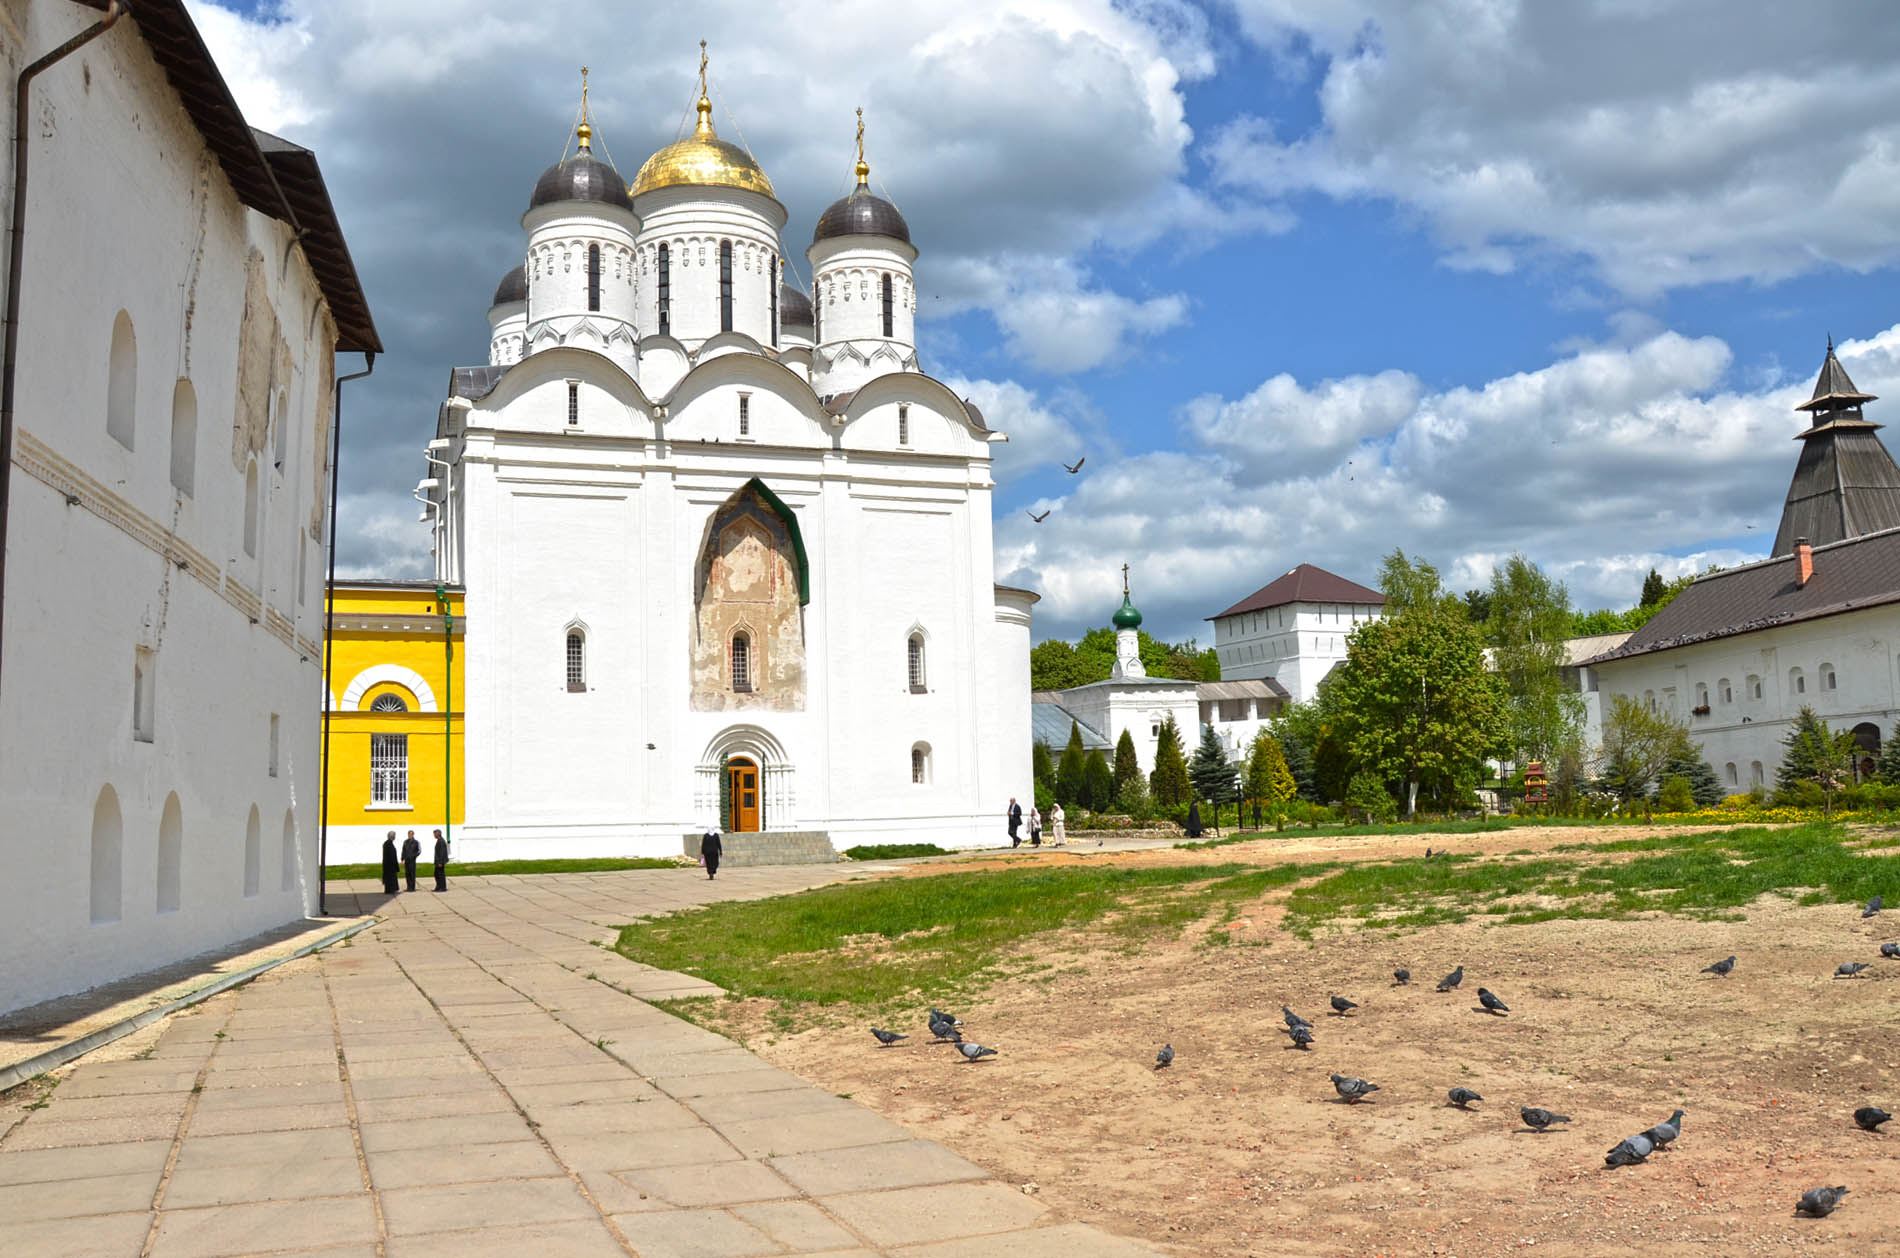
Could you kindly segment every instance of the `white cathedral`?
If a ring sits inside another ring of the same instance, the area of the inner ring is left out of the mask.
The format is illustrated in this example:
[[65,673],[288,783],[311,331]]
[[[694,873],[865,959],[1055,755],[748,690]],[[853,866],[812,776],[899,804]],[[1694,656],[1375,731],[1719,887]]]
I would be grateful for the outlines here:
[[696,127],[642,164],[632,183],[594,153],[585,103],[575,153],[540,175],[522,219],[526,259],[496,289],[488,366],[454,369],[420,490],[434,521],[437,580],[465,588],[466,822],[456,828],[457,860],[540,855],[675,854],[709,826],[808,843],[923,841],[954,847],[997,842],[1009,798],[1031,795],[1028,663],[1034,593],[995,584],[992,553],[991,443],[1002,441],[976,407],[918,368],[913,245],[904,215],[870,189],[860,120],[855,189],[822,212],[807,249],[813,297],[786,281],[786,210],[754,157],[716,134],[702,60]]

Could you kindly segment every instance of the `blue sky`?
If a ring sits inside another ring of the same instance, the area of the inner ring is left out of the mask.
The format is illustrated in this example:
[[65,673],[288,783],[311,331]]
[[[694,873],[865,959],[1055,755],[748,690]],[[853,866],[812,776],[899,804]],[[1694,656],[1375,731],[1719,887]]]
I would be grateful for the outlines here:
[[682,12],[445,0],[418,13],[365,0],[218,7],[196,0],[193,9],[251,120],[318,151],[389,350],[350,408],[340,560],[346,571],[418,573],[428,545],[407,496],[449,367],[485,360],[487,295],[519,253],[518,211],[571,126],[579,62],[593,65],[597,123],[625,175],[670,137],[690,99],[698,38],[710,40],[722,133],[742,132],[789,208],[788,253],[797,258],[819,209],[849,185],[851,107],[865,105],[874,178],[905,211],[921,251],[919,347],[926,369],[970,393],[1013,439],[997,463],[997,575],[1043,591],[1037,636],[1079,634],[1112,611],[1123,561],[1155,633],[1207,637],[1202,619],[1302,561],[1366,581],[1394,545],[1437,563],[1461,589],[1516,549],[1556,571],[1585,607],[1630,601],[1651,564],[1673,573],[1762,553],[1793,467],[1796,415],[1831,331],[1862,388],[1900,396],[1900,27],[1880,3],[1799,7],[1735,0],[1609,0],[1553,6],[1490,0],[1052,0],[1048,3],[766,4],[721,0]]

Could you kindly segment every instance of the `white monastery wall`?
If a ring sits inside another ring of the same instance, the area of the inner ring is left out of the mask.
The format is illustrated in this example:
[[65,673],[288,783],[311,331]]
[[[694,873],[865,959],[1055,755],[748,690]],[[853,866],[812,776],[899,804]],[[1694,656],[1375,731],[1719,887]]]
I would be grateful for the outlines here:
[[[1598,664],[1601,703],[1606,714],[1613,694],[1627,695],[1684,719],[1726,791],[1746,791],[1759,776],[1771,790],[1793,719],[1805,703],[1838,731],[1867,721],[1877,725],[1882,742],[1893,736],[1896,716],[1900,716],[1900,609],[1887,605]],[[1691,713],[1703,701],[1710,708],[1706,716]]]
[[1358,624],[1379,618],[1381,608],[1375,605],[1336,603],[1298,603],[1215,619],[1215,644],[1224,680],[1276,679],[1289,691],[1293,702],[1307,702],[1333,666],[1347,657],[1346,639]]
[[[111,980],[277,926],[315,909],[322,542],[311,538],[328,418],[330,351],[335,336],[312,275],[285,226],[243,207],[129,21],[41,76],[35,84],[6,599],[6,665],[0,697],[0,864],[8,870],[11,905],[0,928],[0,1011]],[[243,414],[236,398],[249,257],[257,250],[256,278],[283,340],[262,366],[270,381],[264,414]],[[96,10],[39,2],[9,8],[25,32],[0,22],[15,67],[97,20]],[[122,311],[132,330],[126,431],[129,445],[109,433],[114,326]],[[195,434],[179,427],[181,491],[173,482],[174,401],[195,402]],[[150,680],[136,701],[135,669]],[[247,512],[247,472],[257,485]]]

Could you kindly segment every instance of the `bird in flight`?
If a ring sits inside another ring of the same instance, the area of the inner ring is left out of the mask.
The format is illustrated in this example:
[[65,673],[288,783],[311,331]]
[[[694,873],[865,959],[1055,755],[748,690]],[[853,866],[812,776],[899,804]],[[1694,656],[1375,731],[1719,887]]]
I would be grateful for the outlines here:
[[1064,464],[1066,471],[1071,474],[1075,474],[1079,472],[1086,460],[1086,455],[1073,465]]
[[1027,511],[1026,512],[1034,523],[1040,523],[1047,519],[1052,512],[1053,508],[1051,508],[1038,515],[1033,512]]

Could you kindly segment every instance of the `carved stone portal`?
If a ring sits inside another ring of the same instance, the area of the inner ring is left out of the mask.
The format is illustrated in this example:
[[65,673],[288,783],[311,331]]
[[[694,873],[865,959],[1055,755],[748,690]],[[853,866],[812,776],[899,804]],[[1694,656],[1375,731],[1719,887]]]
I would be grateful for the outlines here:
[[[801,711],[805,701],[805,656],[797,552],[788,524],[753,484],[746,486],[723,505],[710,520],[695,571],[695,632],[691,657],[691,705],[697,711],[758,710]],[[735,654],[738,658],[742,675],[735,676]]]

